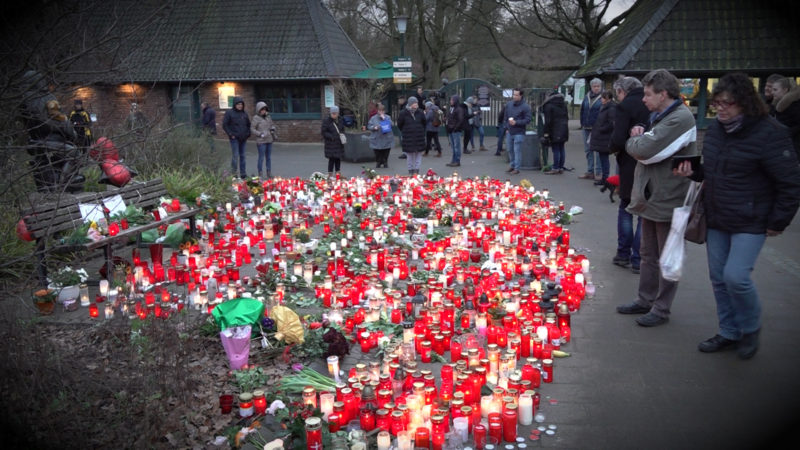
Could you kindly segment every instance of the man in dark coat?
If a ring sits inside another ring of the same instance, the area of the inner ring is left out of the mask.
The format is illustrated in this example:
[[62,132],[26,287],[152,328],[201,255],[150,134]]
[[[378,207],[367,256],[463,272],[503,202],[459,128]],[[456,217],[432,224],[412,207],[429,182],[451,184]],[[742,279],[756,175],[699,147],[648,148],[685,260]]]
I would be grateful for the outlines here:
[[251,127],[249,115],[244,111],[244,102],[241,97],[237,96],[233,98],[234,108],[226,111],[223,120],[223,129],[229,138],[232,151],[231,168],[234,175],[237,171],[237,154],[239,163],[239,173],[241,178],[246,178],[246,143],[251,133],[250,129]]
[[416,97],[412,96],[408,99],[407,106],[398,115],[397,123],[398,127],[403,135],[402,146],[402,151],[407,154],[407,165],[410,176],[419,172],[422,156],[422,152],[425,151],[426,125],[425,114],[419,106],[419,102]]
[[546,174],[562,174],[564,170],[565,156],[565,142],[567,142],[569,137],[568,122],[568,111],[564,100],[564,96],[556,91],[547,95],[542,105],[542,109],[544,117],[543,139],[545,143],[551,147],[553,155],[553,164],[551,168]]
[[203,102],[201,105],[202,115],[201,124],[204,131],[208,133],[208,139],[211,149],[213,150],[215,149],[214,142],[214,137],[217,133],[216,120],[216,111],[211,107],[209,103]]
[[504,121],[508,129],[507,143],[510,166],[506,171],[513,174],[518,174],[521,163],[521,151],[524,140],[527,125],[532,121],[532,112],[529,104],[524,99],[522,88],[517,88],[512,91],[512,100],[507,103],[504,108]]
[[635,125],[648,123],[650,113],[642,100],[644,95],[642,83],[634,77],[624,77],[614,83],[615,92],[619,102],[616,108],[615,120],[609,148],[611,152],[616,154],[617,161],[619,168],[619,182],[618,193],[620,200],[617,222],[618,243],[616,255],[613,259],[613,264],[626,268],[630,267],[634,273],[638,273],[640,264],[641,218],[637,218],[637,224],[634,233],[633,216],[625,210],[630,203],[636,160],[625,151],[625,145],[630,136],[630,131]]
[[324,140],[324,154],[328,161],[328,177],[331,178],[339,173],[341,165],[341,159],[344,155],[344,142],[341,140],[345,129],[343,120],[339,116],[339,107],[335,105],[330,107],[330,114],[322,121],[321,130],[321,134]]
[[449,167],[456,167],[460,166],[461,152],[461,142],[464,129],[468,126],[466,106],[461,101],[459,95],[453,95],[450,100],[450,106],[448,109],[446,119],[446,129],[449,139],[452,152],[452,158],[451,162],[445,165]]
[[81,147],[88,147],[92,144],[91,121],[90,115],[83,109],[83,103],[81,99],[76,99],[74,102],[74,108],[69,115],[69,119],[75,130],[77,138],[76,144]]

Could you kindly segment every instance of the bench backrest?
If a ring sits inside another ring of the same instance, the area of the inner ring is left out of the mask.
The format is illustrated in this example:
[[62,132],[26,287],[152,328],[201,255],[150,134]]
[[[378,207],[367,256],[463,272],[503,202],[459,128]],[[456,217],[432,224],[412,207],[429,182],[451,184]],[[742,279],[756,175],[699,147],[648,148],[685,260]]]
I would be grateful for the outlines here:
[[102,203],[103,199],[117,195],[122,197],[126,205],[134,205],[143,209],[149,209],[158,205],[159,199],[167,194],[166,188],[161,178],[141,182],[132,182],[121,188],[100,192],[90,192],[73,195],[69,194],[61,194],[52,201],[37,202],[33,207],[23,211],[23,219],[29,232],[37,239],[63,231],[76,229],[84,223],[78,205],[88,203]]

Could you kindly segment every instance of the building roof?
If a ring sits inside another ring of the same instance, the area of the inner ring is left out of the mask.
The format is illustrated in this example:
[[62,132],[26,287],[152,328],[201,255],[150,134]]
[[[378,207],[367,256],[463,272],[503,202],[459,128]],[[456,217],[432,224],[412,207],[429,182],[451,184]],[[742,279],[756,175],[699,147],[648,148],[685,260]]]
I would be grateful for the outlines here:
[[800,73],[800,28],[791,12],[782,1],[770,0],[639,0],[623,23],[606,38],[597,50],[578,71],[575,77],[587,77],[609,73],[642,74],[658,68],[665,68],[679,76],[705,75],[712,76],[734,71],[742,71],[750,74],[781,73]]
[[108,9],[98,12],[94,20],[99,27],[119,16],[125,19],[119,23],[123,27],[142,27],[122,42],[122,70],[118,70],[105,81],[125,81],[146,82],[219,80],[224,81],[323,79],[346,77],[369,67],[365,59],[336,21],[330,11],[318,0],[174,0],[165,7],[163,2],[142,0],[107,1]]

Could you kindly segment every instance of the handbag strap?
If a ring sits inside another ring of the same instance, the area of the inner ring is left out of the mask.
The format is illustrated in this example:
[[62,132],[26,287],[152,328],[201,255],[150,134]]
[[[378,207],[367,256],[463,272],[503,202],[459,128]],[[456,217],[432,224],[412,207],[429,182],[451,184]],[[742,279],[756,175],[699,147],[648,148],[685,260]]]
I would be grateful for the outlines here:
[[692,181],[687,192],[684,203],[684,206],[690,206],[694,204],[697,200],[703,185],[703,182],[698,182]]
[[332,122],[332,123],[334,126],[337,132],[337,134],[341,134],[341,132],[339,130],[337,124],[336,126],[336,122]]

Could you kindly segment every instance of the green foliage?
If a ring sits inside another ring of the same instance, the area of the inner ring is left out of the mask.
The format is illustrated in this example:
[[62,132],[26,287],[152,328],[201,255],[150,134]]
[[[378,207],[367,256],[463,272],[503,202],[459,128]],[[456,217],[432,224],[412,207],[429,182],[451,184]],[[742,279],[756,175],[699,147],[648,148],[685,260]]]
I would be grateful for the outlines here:
[[98,165],[94,164],[89,166],[85,168],[81,171],[85,178],[84,190],[88,192],[102,192],[106,190],[106,184],[100,184],[99,181],[102,175],[102,171]]
[[327,345],[322,338],[327,329],[321,327],[314,330],[309,329],[305,329],[304,342],[296,348],[307,358],[312,359],[321,358],[327,347]]
[[150,174],[159,170],[165,169],[190,171],[195,170],[203,170],[214,171],[220,166],[221,154],[212,151],[209,141],[199,130],[188,124],[172,124],[164,131],[155,130],[145,137],[129,132],[121,133],[118,137],[114,137],[114,141],[124,153],[126,163],[135,168],[142,174]]
[[246,369],[234,371],[235,382],[239,388],[239,392],[251,392],[258,388],[266,385],[270,377],[261,367],[256,367],[254,368]]
[[431,209],[426,207],[417,206],[414,206],[409,209],[413,218],[426,218],[430,215]]
[[169,195],[179,199],[183,204],[195,205],[197,198],[204,194],[208,197],[208,204],[224,204],[233,200],[235,196],[227,180],[219,174],[211,170],[199,167],[195,169],[184,169],[163,167],[148,173],[147,179],[162,178]]

